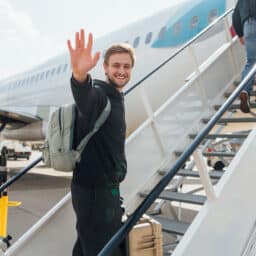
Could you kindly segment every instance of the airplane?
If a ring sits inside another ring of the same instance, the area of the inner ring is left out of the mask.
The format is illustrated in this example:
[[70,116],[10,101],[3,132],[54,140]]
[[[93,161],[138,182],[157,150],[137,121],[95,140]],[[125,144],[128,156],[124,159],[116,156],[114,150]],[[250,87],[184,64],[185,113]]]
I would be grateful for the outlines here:
[[[102,67],[102,62],[105,49],[114,42],[125,42],[131,44],[136,50],[136,62],[131,81],[126,87],[126,91],[139,81],[169,57],[183,45],[206,27],[218,17],[234,5],[233,0],[184,0],[152,16],[145,18],[123,28],[94,40],[94,51],[101,51],[101,59],[97,65],[91,73],[94,78],[104,79],[104,73]],[[1,135],[6,139],[25,141],[39,141],[45,138],[48,120],[51,112],[60,105],[74,103],[70,88],[71,71],[68,51],[45,62],[26,72],[15,75],[0,81],[0,111]],[[130,93],[126,97],[127,135],[137,128],[148,116],[140,97],[142,93],[151,104],[152,112],[159,107],[163,101],[175,93],[184,83],[184,73],[188,76],[193,72],[192,60],[179,58],[174,63],[166,65],[169,70],[168,77],[160,71],[150,79],[144,81],[141,86]],[[207,55],[211,50],[212,45],[208,45],[207,38],[202,38],[198,43],[199,49],[204,49],[200,54]],[[216,37],[216,42],[223,31],[216,29],[209,35]],[[165,87],[168,81],[170,86]]]

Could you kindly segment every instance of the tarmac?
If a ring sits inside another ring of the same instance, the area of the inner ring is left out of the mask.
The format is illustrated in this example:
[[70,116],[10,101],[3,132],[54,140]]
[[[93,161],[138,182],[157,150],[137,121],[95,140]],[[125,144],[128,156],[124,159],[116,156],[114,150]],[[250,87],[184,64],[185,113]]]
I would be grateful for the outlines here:
[[[42,162],[41,162],[22,177],[19,180],[12,184],[8,190],[9,201],[19,201],[23,203],[17,207],[9,207],[8,222],[8,234],[12,236],[11,243],[15,242],[19,237],[31,227],[43,216],[61,199],[70,191],[71,173],[66,173],[55,171],[49,168],[46,168]],[[41,153],[37,151],[33,151],[30,160],[25,160],[21,159],[15,160],[8,160],[7,165],[9,178],[18,172],[32,161],[38,158]]]

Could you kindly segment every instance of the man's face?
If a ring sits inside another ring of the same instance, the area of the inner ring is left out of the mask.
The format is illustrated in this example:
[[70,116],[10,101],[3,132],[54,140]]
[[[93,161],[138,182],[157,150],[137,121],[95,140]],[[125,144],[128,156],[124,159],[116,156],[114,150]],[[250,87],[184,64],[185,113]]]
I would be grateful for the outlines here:
[[124,86],[129,82],[131,76],[132,66],[132,61],[130,55],[127,53],[118,53],[111,55],[109,58],[108,63],[104,63],[104,68],[106,76],[109,80],[113,82],[118,90],[121,91]]

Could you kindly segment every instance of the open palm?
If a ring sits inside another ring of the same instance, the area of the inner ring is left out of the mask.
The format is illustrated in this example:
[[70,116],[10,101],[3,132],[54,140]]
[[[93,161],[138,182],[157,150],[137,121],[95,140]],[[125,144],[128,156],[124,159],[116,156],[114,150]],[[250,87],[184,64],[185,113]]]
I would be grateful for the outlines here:
[[86,77],[87,73],[93,68],[95,67],[98,61],[100,56],[100,52],[96,52],[94,56],[92,56],[93,37],[91,33],[89,33],[88,38],[87,47],[85,44],[85,36],[83,28],[82,30],[81,28],[80,33],[76,31],[75,42],[75,47],[74,49],[71,45],[71,41],[69,39],[67,42],[70,54],[71,64],[72,69],[74,77],[79,81],[83,81]]

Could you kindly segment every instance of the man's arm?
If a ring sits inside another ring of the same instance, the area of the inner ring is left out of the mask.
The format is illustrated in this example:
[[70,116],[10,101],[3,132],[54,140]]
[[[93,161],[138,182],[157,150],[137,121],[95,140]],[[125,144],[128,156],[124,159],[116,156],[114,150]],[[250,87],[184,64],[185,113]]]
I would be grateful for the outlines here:
[[87,45],[86,46],[85,40],[85,36],[83,28],[82,30],[81,28],[80,32],[76,32],[75,39],[75,47],[73,48],[69,39],[67,43],[70,55],[71,65],[72,70],[74,79],[79,82],[81,83],[85,81],[87,77],[88,72],[95,67],[98,61],[100,56],[100,52],[96,52],[94,56],[92,56],[93,36],[91,33],[89,33]]
[[97,117],[104,107],[107,101],[106,95],[102,91],[97,88],[93,87],[92,83],[92,79],[88,72],[93,69],[96,65],[101,54],[97,51],[93,58],[92,55],[93,37],[91,33],[89,33],[87,46],[85,46],[85,39],[84,30],[81,28],[80,33],[76,31],[75,42],[75,48],[72,48],[70,40],[67,41],[68,49],[69,49],[72,71],[71,83],[71,87],[74,99],[78,110],[83,118],[87,124],[94,123]]
[[81,83],[75,80],[73,76],[71,79],[71,88],[72,92],[76,105],[77,108],[80,114],[81,119],[84,123],[86,128],[87,126],[91,131],[96,120],[104,108],[107,102],[107,98],[105,94],[102,89],[93,86],[92,78],[88,73],[85,81]]

